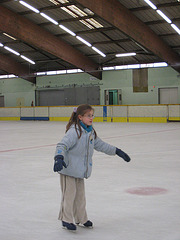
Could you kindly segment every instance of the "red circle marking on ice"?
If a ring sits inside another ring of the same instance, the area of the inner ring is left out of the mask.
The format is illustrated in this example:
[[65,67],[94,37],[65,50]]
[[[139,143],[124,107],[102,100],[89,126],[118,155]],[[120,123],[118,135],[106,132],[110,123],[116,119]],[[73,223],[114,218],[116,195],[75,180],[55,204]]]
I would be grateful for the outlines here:
[[140,187],[136,188],[128,189],[125,191],[131,194],[144,195],[154,195],[163,194],[167,192],[167,189],[160,188],[156,187]]

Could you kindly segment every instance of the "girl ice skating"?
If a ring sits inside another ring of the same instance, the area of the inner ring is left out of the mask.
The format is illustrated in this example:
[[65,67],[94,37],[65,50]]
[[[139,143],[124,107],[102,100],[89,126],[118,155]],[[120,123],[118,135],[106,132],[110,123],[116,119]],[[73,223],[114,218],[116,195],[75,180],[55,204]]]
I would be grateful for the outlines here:
[[92,158],[94,149],[102,152],[109,155],[117,155],[122,158],[127,162],[130,162],[130,158],[126,153],[119,149],[103,141],[98,137],[96,132],[92,125],[93,120],[94,116],[94,110],[91,106],[87,104],[83,104],[76,108],[74,110],[68,123],[66,127],[66,133],[62,140],[57,145],[54,160],[54,171],[60,173],[60,177],[62,196],[61,206],[59,216],[59,220],[63,221],[62,222],[62,226],[66,229],[76,231],[76,225],[81,225],[88,228],[93,228],[93,223],[87,218],[86,205],[85,191],[84,184],[84,178],[89,178],[91,174],[92,168]]

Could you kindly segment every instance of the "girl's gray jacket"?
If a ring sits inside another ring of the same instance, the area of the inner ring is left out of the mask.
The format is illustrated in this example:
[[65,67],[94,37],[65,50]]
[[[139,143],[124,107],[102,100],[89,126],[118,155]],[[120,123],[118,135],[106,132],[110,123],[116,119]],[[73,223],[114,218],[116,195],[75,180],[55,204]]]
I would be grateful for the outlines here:
[[62,140],[57,145],[56,149],[55,156],[59,155],[63,155],[64,156],[64,160],[67,166],[67,168],[63,168],[59,173],[77,178],[87,178],[91,175],[92,167],[92,157],[94,150],[100,151],[106,154],[111,155],[115,155],[116,153],[116,147],[109,144],[103,141],[98,137],[95,138],[95,134],[93,129],[91,132],[87,132],[83,127],[82,130],[82,134],[80,138],[78,140],[78,136],[74,125],[71,126],[71,127],[66,133]]

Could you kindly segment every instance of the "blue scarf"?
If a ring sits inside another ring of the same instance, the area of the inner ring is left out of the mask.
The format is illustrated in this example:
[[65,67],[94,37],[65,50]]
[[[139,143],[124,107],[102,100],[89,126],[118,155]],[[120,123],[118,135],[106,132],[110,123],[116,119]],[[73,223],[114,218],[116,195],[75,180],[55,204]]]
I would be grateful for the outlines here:
[[81,121],[80,120],[80,124],[87,132],[91,132],[93,128],[92,129],[92,125],[88,126],[87,126]]

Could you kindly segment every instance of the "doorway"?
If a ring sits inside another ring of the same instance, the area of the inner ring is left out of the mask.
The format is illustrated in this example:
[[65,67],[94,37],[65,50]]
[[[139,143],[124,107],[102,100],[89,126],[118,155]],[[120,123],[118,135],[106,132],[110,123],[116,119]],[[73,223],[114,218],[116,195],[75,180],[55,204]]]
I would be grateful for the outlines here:
[[159,104],[178,104],[178,88],[176,87],[174,88],[159,88]]
[[0,96],[0,107],[4,107],[4,96]]
[[118,105],[122,104],[122,96],[121,91],[122,93],[121,89],[115,89],[113,90],[105,90],[105,105]]

